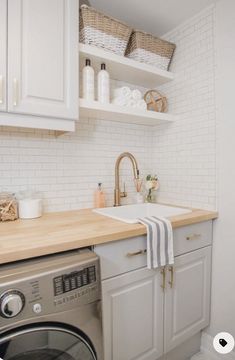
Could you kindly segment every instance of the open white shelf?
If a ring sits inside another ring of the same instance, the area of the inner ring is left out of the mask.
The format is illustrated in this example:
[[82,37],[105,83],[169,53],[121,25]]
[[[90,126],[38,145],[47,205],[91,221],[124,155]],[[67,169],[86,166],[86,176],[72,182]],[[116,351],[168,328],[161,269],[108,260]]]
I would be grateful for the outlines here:
[[83,99],[80,99],[79,105],[80,117],[86,117],[100,119],[119,122],[139,124],[153,126],[164,123],[169,123],[175,121],[178,117],[170,114],[157,112],[152,111],[142,110],[135,108],[121,107],[116,105],[110,104],[102,104],[97,101],[87,101]]
[[112,79],[124,81],[128,83],[135,84],[148,88],[155,88],[160,85],[173,80],[175,76],[171,72],[162,70],[150,65],[146,64],[121,56],[115,54],[93,46],[82,44],[79,45],[80,59],[80,64],[81,68],[84,66],[86,57],[87,58],[91,59],[92,67],[97,71],[100,67],[100,63],[105,62],[108,70]]

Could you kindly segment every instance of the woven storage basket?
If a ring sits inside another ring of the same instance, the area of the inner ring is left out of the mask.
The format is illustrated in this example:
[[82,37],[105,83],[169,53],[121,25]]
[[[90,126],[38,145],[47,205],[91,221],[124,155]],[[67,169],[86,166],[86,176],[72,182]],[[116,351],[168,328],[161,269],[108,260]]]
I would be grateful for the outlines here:
[[172,43],[166,41],[156,37],[152,35],[141,31],[137,30],[133,31],[129,41],[125,55],[129,58],[145,63],[150,64],[164,70],[168,70],[170,65],[171,60],[176,46]]
[[111,51],[119,55],[124,56],[128,41],[130,37],[132,30],[130,27],[123,23],[100,12],[93,8],[83,4],[80,8],[80,18],[79,22],[80,40],[81,43],[92,45]]

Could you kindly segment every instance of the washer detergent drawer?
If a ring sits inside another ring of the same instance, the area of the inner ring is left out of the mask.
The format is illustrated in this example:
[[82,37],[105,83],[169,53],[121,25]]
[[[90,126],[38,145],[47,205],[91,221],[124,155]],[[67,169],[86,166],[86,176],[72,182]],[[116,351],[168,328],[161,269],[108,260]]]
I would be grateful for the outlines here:
[[79,359],[96,360],[96,356],[92,346],[83,334],[65,327],[49,325],[36,325],[34,326],[26,326],[12,331],[5,336],[3,334],[0,340],[0,358],[7,360],[37,360],[41,359],[46,360],[75,360]]

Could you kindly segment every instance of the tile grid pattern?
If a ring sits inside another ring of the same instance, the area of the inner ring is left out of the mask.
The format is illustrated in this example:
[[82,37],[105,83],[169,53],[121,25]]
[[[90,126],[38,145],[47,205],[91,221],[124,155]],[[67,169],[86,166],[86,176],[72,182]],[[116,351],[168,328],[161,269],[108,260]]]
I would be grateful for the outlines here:
[[[93,207],[93,193],[98,181],[104,182],[108,205],[113,205],[114,171],[115,160],[122,151],[129,151],[136,156],[142,175],[158,172],[161,184],[159,200],[166,202],[209,209],[214,209],[216,205],[215,152],[215,115],[214,92],[214,58],[213,35],[214,8],[211,7],[165,36],[178,45],[172,68],[176,75],[176,80],[160,88],[169,98],[169,111],[180,115],[179,122],[154,128],[148,126],[118,123],[91,119],[81,119],[77,124],[76,132],[56,138],[54,132],[25,129],[12,129],[0,126],[0,192],[5,190],[15,192],[26,189],[31,189],[43,192],[45,211],[57,211]],[[132,170],[128,160],[123,160],[121,174],[122,182],[125,181],[129,197],[124,201],[130,203],[133,199],[134,191]],[[112,86],[122,85],[113,81]]]
[[154,166],[157,170],[161,181],[161,188],[158,197],[161,201],[212,210],[216,208],[216,118],[215,95],[215,60],[214,37],[214,19],[215,7],[211,6],[199,14],[166,35],[166,39],[177,44],[177,47],[171,69],[176,75],[175,80],[158,89],[166,94],[169,100],[169,111],[180,116],[179,121],[169,126],[161,125],[156,128],[154,143]]
[[[81,119],[74,134],[66,134],[56,138],[53,132],[22,129],[1,128],[0,135],[0,191],[9,191],[16,192],[27,189],[42,191],[46,211],[58,211],[93,207],[93,194],[98,182],[103,182],[107,197],[107,204],[113,206],[114,172],[115,160],[121,152],[128,150],[136,156],[142,174],[146,175],[151,170],[151,148],[152,134],[148,126],[134,126],[130,124],[122,124],[90,119]],[[128,159],[124,159],[121,165],[121,184],[125,181],[128,194],[127,203],[133,201],[134,189],[132,169]]]

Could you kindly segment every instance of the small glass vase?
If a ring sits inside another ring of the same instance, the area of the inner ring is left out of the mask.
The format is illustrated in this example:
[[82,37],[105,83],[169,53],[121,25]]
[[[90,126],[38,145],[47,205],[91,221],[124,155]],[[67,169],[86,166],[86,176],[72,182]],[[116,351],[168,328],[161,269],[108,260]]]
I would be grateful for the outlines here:
[[147,194],[146,197],[146,202],[151,203],[155,203],[156,201],[156,191],[152,190],[154,189],[149,189]]

